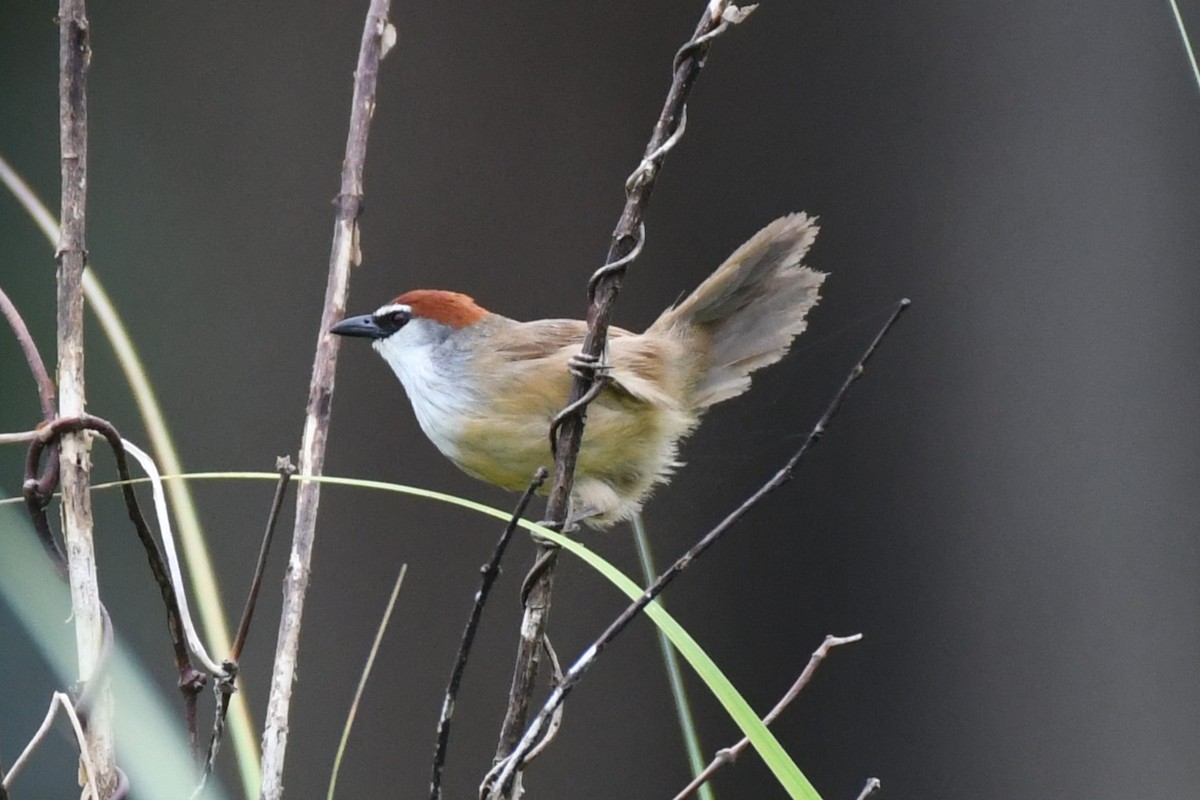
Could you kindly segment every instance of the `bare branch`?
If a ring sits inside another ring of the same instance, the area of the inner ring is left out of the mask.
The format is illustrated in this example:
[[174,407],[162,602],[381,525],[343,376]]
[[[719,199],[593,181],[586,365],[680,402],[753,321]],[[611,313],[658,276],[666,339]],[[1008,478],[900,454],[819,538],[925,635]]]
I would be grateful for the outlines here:
[[546,480],[548,473],[544,468],[539,468],[518,503],[513,514],[497,542],[490,560],[481,569],[481,580],[469,618],[464,630],[445,696],[437,730],[437,739],[433,761],[430,788],[430,800],[440,800],[442,792],[441,781],[446,758],[452,718],[460,685],[484,608],[493,586],[500,572],[500,564],[520,520],[533,496]]
[[192,795],[193,799],[201,795],[215,767],[215,762],[220,750],[230,704],[237,689],[236,683],[239,672],[240,655],[245,643],[256,606],[267,559],[273,539],[277,521],[286,493],[287,487],[296,471],[288,455],[276,458],[276,466],[279,476],[250,587],[230,655],[223,664],[223,672],[216,676],[214,687],[216,698],[216,705],[209,744],[198,784]]
[[879,779],[875,778],[869,778],[857,798],[857,800],[866,800],[876,792],[881,789],[881,783]]
[[[561,727],[564,707],[560,704],[551,718],[541,739],[534,744],[524,756],[521,766],[526,767],[534,760],[552,743]],[[564,677],[560,661],[547,635],[543,639],[543,649],[550,663],[552,675],[551,686],[556,687],[561,684]],[[481,782],[479,793],[480,797],[487,797],[492,790],[497,777],[503,773],[508,763],[503,760],[494,764]],[[521,772],[517,771],[513,779],[513,786],[510,790],[515,797],[520,795]]]
[[[185,701],[185,716],[193,748],[197,740],[196,715],[196,697],[204,684],[206,677],[192,666],[184,633],[203,659],[207,659],[190,618],[177,561],[172,547],[167,547],[170,555],[170,572],[142,514],[130,481],[126,451],[134,455],[154,481],[154,493],[165,544],[170,544],[170,532],[160,480],[151,458],[123,439],[110,422],[86,414],[76,418],[59,418],[41,430],[29,449],[25,471],[25,497],[36,529],[44,540],[50,534],[44,511],[54,485],[44,485],[35,477],[45,447],[75,431],[95,431],[104,436],[114,454],[129,518],[133,524],[145,551],[164,604],[179,677],[179,686]],[[56,564],[62,560],[52,536],[48,549]],[[100,610],[106,641],[111,635],[106,614],[102,604]],[[96,690],[95,681],[88,681],[88,694]],[[80,708],[89,705],[81,699]]]
[[[794,700],[810,681],[817,668],[832,648],[862,640],[862,634],[855,634],[847,637],[826,636],[823,642],[812,655],[804,670],[790,689],[762,720],[764,726],[769,726]],[[672,800],[684,800],[695,792],[710,779],[715,772],[725,765],[733,763],[750,743],[749,737],[745,737],[733,746],[719,750],[713,760]]]
[[55,388],[48,374],[36,344],[33,340],[23,319],[4,291],[0,288],[0,310],[8,322],[21,347],[28,365],[37,385],[44,421],[50,421],[56,415]]
[[[28,366],[38,388],[39,398],[44,422],[49,423],[57,416],[56,389],[47,372],[44,361],[21,315],[6,294],[0,289],[0,307],[20,345]],[[48,461],[44,483],[58,485],[60,463],[56,446]],[[20,433],[10,435],[0,435],[0,443],[8,441],[22,441]],[[23,440],[31,441],[33,437]]]
[[70,698],[63,692],[54,692],[46,715],[41,725],[32,737],[3,780],[3,791],[7,791],[30,757],[47,735],[60,707],[69,719],[79,747],[84,773],[87,778],[87,784],[91,786],[93,795],[96,791],[95,771],[86,743],[86,738],[83,727]]
[[288,455],[276,459],[276,468],[280,476],[270,510],[251,584],[229,658],[233,662],[239,661],[249,630],[261,585],[266,560],[270,550],[278,517],[286,494],[287,487],[296,471]]
[[282,794],[282,775],[286,749],[291,695],[295,677],[304,600],[308,586],[321,486],[305,478],[322,475],[330,416],[339,338],[328,333],[329,329],[344,317],[349,288],[350,268],[360,260],[358,222],[363,192],[363,172],[369,127],[375,104],[376,85],[380,60],[396,34],[387,17],[390,0],[371,0],[361,41],[355,77],[348,138],[343,165],[324,307],[320,324],[299,459],[299,470],[302,482],[298,490],[292,547],[285,579],[283,607],[262,743],[263,761],[260,797],[264,800],[278,800]]
[[[711,41],[733,23],[723,17],[728,3],[719,3],[719,7],[707,5],[691,39],[674,56],[672,84],[639,165],[626,183],[626,203],[611,239],[605,265],[589,280],[588,326],[581,353],[584,364],[591,362],[592,369],[577,369],[566,409],[555,421],[551,435],[555,457],[554,476],[547,505],[548,527],[560,530],[566,521],[578,452],[582,440],[587,403],[597,395],[598,366],[605,346],[613,306],[627,266],[639,253],[645,237],[643,220],[663,160],[683,132],[686,100],[704,63]],[[535,566],[539,576],[526,594],[524,615],[508,705],[497,748],[496,762],[504,760],[512,751],[526,724],[538,671],[538,656],[548,620],[557,555],[555,548],[541,542]]]
[[625,609],[577,660],[568,671],[560,686],[554,689],[508,758],[495,786],[485,797],[496,798],[511,785],[524,757],[540,738],[542,728],[600,654],[628,625],[631,621],[675,579],[715,543],[757,503],[790,479],[797,464],[821,437],[841,406],[851,387],[864,373],[866,365],[883,339],[911,302],[906,299],[900,302],[849,374],[814,427],[796,452],[762,487],[725,518],[649,586],[638,599]]
[[[60,0],[58,16],[60,27],[60,67],[61,233],[56,254],[59,262],[57,300],[59,416],[72,417],[82,414],[85,408],[82,277],[87,261],[86,240],[87,132],[86,77],[90,57],[89,28],[83,0]],[[90,497],[89,437],[80,431],[66,436],[61,440],[62,510],[76,636],[78,668],[82,680],[91,680],[96,671],[103,638],[100,597],[97,582]],[[93,761],[96,796],[109,799],[118,784],[112,726],[112,699],[108,691],[101,691],[88,719],[87,748]]]

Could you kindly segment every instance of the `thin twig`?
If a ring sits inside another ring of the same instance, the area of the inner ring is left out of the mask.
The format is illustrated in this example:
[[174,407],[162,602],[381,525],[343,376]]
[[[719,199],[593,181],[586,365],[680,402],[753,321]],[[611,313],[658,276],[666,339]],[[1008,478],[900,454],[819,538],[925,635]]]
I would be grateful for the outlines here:
[[355,77],[348,138],[344,157],[326,291],[306,409],[306,419],[299,457],[299,470],[302,482],[298,490],[292,547],[284,584],[284,600],[262,742],[263,761],[260,797],[264,800],[279,800],[283,792],[282,777],[286,749],[291,696],[295,677],[304,600],[310,578],[312,553],[320,495],[320,484],[303,479],[323,474],[339,338],[327,331],[345,316],[351,266],[360,262],[358,223],[363,194],[363,171],[370,121],[373,114],[380,59],[395,40],[395,28],[386,20],[391,0],[371,0],[362,36]]
[[292,464],[289,456],[283,456],[276,459],[276,468],[280,477],[276,487],[251,584],[229,658],[233,662],[238,662],[247,637],[259,594],[266,562],[272,542],[276,525],[289,483],[296,470]]
[[[789,690],[762,719],[763,726],[769,726],[790,705],[810,681],[817,668],[832,648],[862,640],[862,634],[855,634],[847,637],[826,636],[823,642],[813,654],[805,668]],[[721,767],[733,763],[750,743],[749,737],[744,737],[731,747],[721,749],[707,766],[685,787],[672,800],[684,800],[703,787]]]
[[[120,478],[128,515],[136,530],[163,600],[179,678],[179,686],[185,701],[185,716],[193,747],[197,738],[195,699],[205,683],[205,676],[192,665],[184,637],[197,639],[191,622],[177,565],[172,562],[171,576],[176,579],[173,584],[161,552],[144,518],[131,484],[126,452],[133,454],[154,480],[157,474],[148,456],[121,438],[119,432],[106,420],[86,414],[76,418],[59,418],[41,430],[30,447],[25,467],[25,485],[27,505],[33,517],[35,528],[43,537],[49,534],[44,510],[53,487],[40,487],[35,477],[44,449],[53,442],[73,432],[87,430],[100,432],[112,449]],[[155,486],[155,498],[159,503],[160,526],[165,518],[165,508],[161,507],[162,490],[160,480]],[[164,529],[164,542],[169,541],[169,529]]]
[[721,538],[728,530],[765,497],[790,479],[796,466],[813,445],[817,443],[840,408],[851,387],[864,373],[866,365],[883,339],[911,302],[905,298],[897,306],[848,375],[817,423],[794,454],[762,487],[719,523],[647,588],[639,598],[624,610],[572,665],[561,685],[553,690],[511,754],[493,792],[487,794],[488,799],[496,796],[510,785],[523,757],[539,738],[542,727],[600,654],[644,608],[699,557]]
[[[43,438],[44,430],[38,430],[27,451],[26,466],[22,488],[24,501],[39,540],[60,577],[69,584],[70,578],[66,555],[51,530],[45,510],[59,484],[59,468],[48,463],[40,477],[37,473],[41,452],[45,445]],[[57,460],[58,447],[57,440],[51,451],[51,459]]]
[[881,789],[881,780],[872,777],[867,780],[863,788],[857,798],[857,800],[866,800],[876,792]]
[[[825,659],[832,648],[858,642],[863,638],[861,633],[843,637],[827,636],[817,650],[813,652],[807,665],[793,685],[762,720],[763,724],[768,726],[774,722],[779,716],[795,699],[811,680],[816,670]],[[748,744],[750,740],[746,739],[729,749],[739,752]]]
[[42,723],[3,780],[3,787],[6,793],[12,782],[23,768],[28,760],[49,732],[57,714],[60,707],[69,719],[79,747],[85,775],[93,797],[97,797],[96,771],[86,744],[87,740],[79,717],[69,696],[61,692],[54,692],[48,711]]
[[[550,720],[542,737],[528,752],[523,759],[522,766],[527,766],[551,744],[561,727],[564,708],[561,703]],[[551,643],[549,636],[543,636],[543,647],[551,668],[551,687],[557,687],[565,678],[559,658]]]
[[327,800],[333,800],[338,776],[350,733],[364,692],[366,683],[370,675],[385,632],[390,622],[407,570],[407,564],[403,564],[398,575],[379,625],[356,689],[335,757],[327,793]]
[[36,382],[44,421],[49,421],[56,416],[55,387],[48,374],[35,342],[33,340],[23,319],[5,292],[0,288],[0,309],[11,327],[26,359],[27,364]]
[[214,683],[214,692],[216,700],[212,731],[198,785],[192,794],[193,799],[201,795],[215,767],[215,762],[220,750],[230,704],[237,690],[236,682],[240,669],[240,658],[251,624],[277,522],[290,480],[296,471],[288,456],[277,457],[276,466],[279,476],[269,513],[254,572],[230,655],[223,663],[223,673],[218,675]]
[[520,520],[533,496],[546,480],[548,471],[539,467],[518,503],[509,521],[496,544],[490,559],[480,570],[481,575],[480,586],[463,633],[446,691],[438,726],[435,749],[431,772],[430,795],[431,800],[440,800],[442,791],[442,775],[445,763],[453,715],[460,685],[484,608],[493,586],[500,572],[500,564]]
[[[553,742],[561,726],[564,708],[561,704],[552,717],[542,737],[528,752],[522,760],[522,768],[526,767],[534,760]],[[561,683],[564,677],[560,661],[552,645],[548,636],[543,636],[543,649],[551,666],[551,688],[556,687]],[[503,772],[507,762],[501,761],[494,764],[481,782],[478,794],[482,797],[486,796],[498,775]],[[519,771],[514,778],[514,787],[519,787],[521,773]],[[520,791],[514,788],[513,792],[514,796],[520,795]]]
[[189,797],[194,800],[202,795],[215,768],[215,762],[219,753],[225,730],[230,702],[236,691],[236,682],[240,666],[234,661],[225,661],[224,671],[214,679],[213,687],[215,699],[215,710],[209,743],[196,787]]
[[[671,86],[640,163],[626,184],[626,203],[612,235],[605,263],[589,282],[589,302],[586,333],[581,350],[582,358],[598,366],[604,350],[613,307],[626,267],[636,256],[645,240],[643,220],[666,152],[678,141],[686,100],[700,71],[713,38],[726,30],[732,22],[722,18],[727,4],[721,1],[716,8],[708,4],[690,40],[675,55]],[[496,763],[510,755],[526,724],[537,677],[539,651],[548,620],[557,556],[556,549],[543,542],[539,544],[535,569],[541,570],[527,595],[507,709],[496,752]],[[580,401],[589,395],[602,371],[577,369],[566,407],[573,411],[554,424],[561,426],[554,444],[555,461],[552,486],[547,504],[548,527],[561,530],[568,516],[574,473],[586,417],[586,404]]]

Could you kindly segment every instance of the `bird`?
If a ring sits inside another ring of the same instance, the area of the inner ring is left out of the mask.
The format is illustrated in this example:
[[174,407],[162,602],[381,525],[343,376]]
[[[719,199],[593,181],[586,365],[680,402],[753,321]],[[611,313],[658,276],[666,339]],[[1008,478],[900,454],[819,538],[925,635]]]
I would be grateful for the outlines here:
[[[605,387],[589,406],[570,499],[569,527],[580,521],[599,530],[633,516],[657,486],[668,482],[679,465],[679,446],[709,407],[742,394],[750,387],[750,374],[781,359],[804,328],[826,276],[802,263],[819,230],[815,217],[793,212],[759,229],[687,297],[668,308],[642,334],[611,326],[599,369]],[[346,318],[329,329],[334,335],[367,338],[405,388],[421,430],[443,455],[471,476],[510,490],[525,490],[538,467],[553,467],[549,428],[567,400],[587,326],[583,321],[564,319],[518,321],[485,309],[464,293],[418,288],[404,293],[370,313]]]

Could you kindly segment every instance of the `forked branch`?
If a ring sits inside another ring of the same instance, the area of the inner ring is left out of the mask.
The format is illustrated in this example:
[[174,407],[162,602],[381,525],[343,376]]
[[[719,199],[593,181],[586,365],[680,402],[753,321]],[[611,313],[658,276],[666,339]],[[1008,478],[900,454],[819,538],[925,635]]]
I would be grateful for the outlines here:
[[[761,720],[764,725],[769,726],[795,699],[807,685],[832,648],[862,640],[861,634],[844,637],[828,636],[813,654],[805,668],[789,690]],[[721,749],[707,766],[685,787],[672,800],[684,800],[694,794],[722,767],[733,763],[750,743],[749,737],[745,737],[733,746]]]

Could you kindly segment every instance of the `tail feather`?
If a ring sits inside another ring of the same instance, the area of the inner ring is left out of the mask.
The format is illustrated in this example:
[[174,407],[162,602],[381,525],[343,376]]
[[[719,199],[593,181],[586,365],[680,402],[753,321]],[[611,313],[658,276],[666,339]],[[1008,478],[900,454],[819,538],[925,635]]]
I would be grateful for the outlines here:
[[802,265],[802,260],[819,231],[814,219],[800,212],[774,220],[747,241],[689,296],[662,314],[649,331],[690,337],[701,336],[707,357],[692,400],[701,409],[743,393],[750,385],[750,372],[778,361],[788,350],[794,337],[806,328],[806,313],[816,304],[825,275]]

